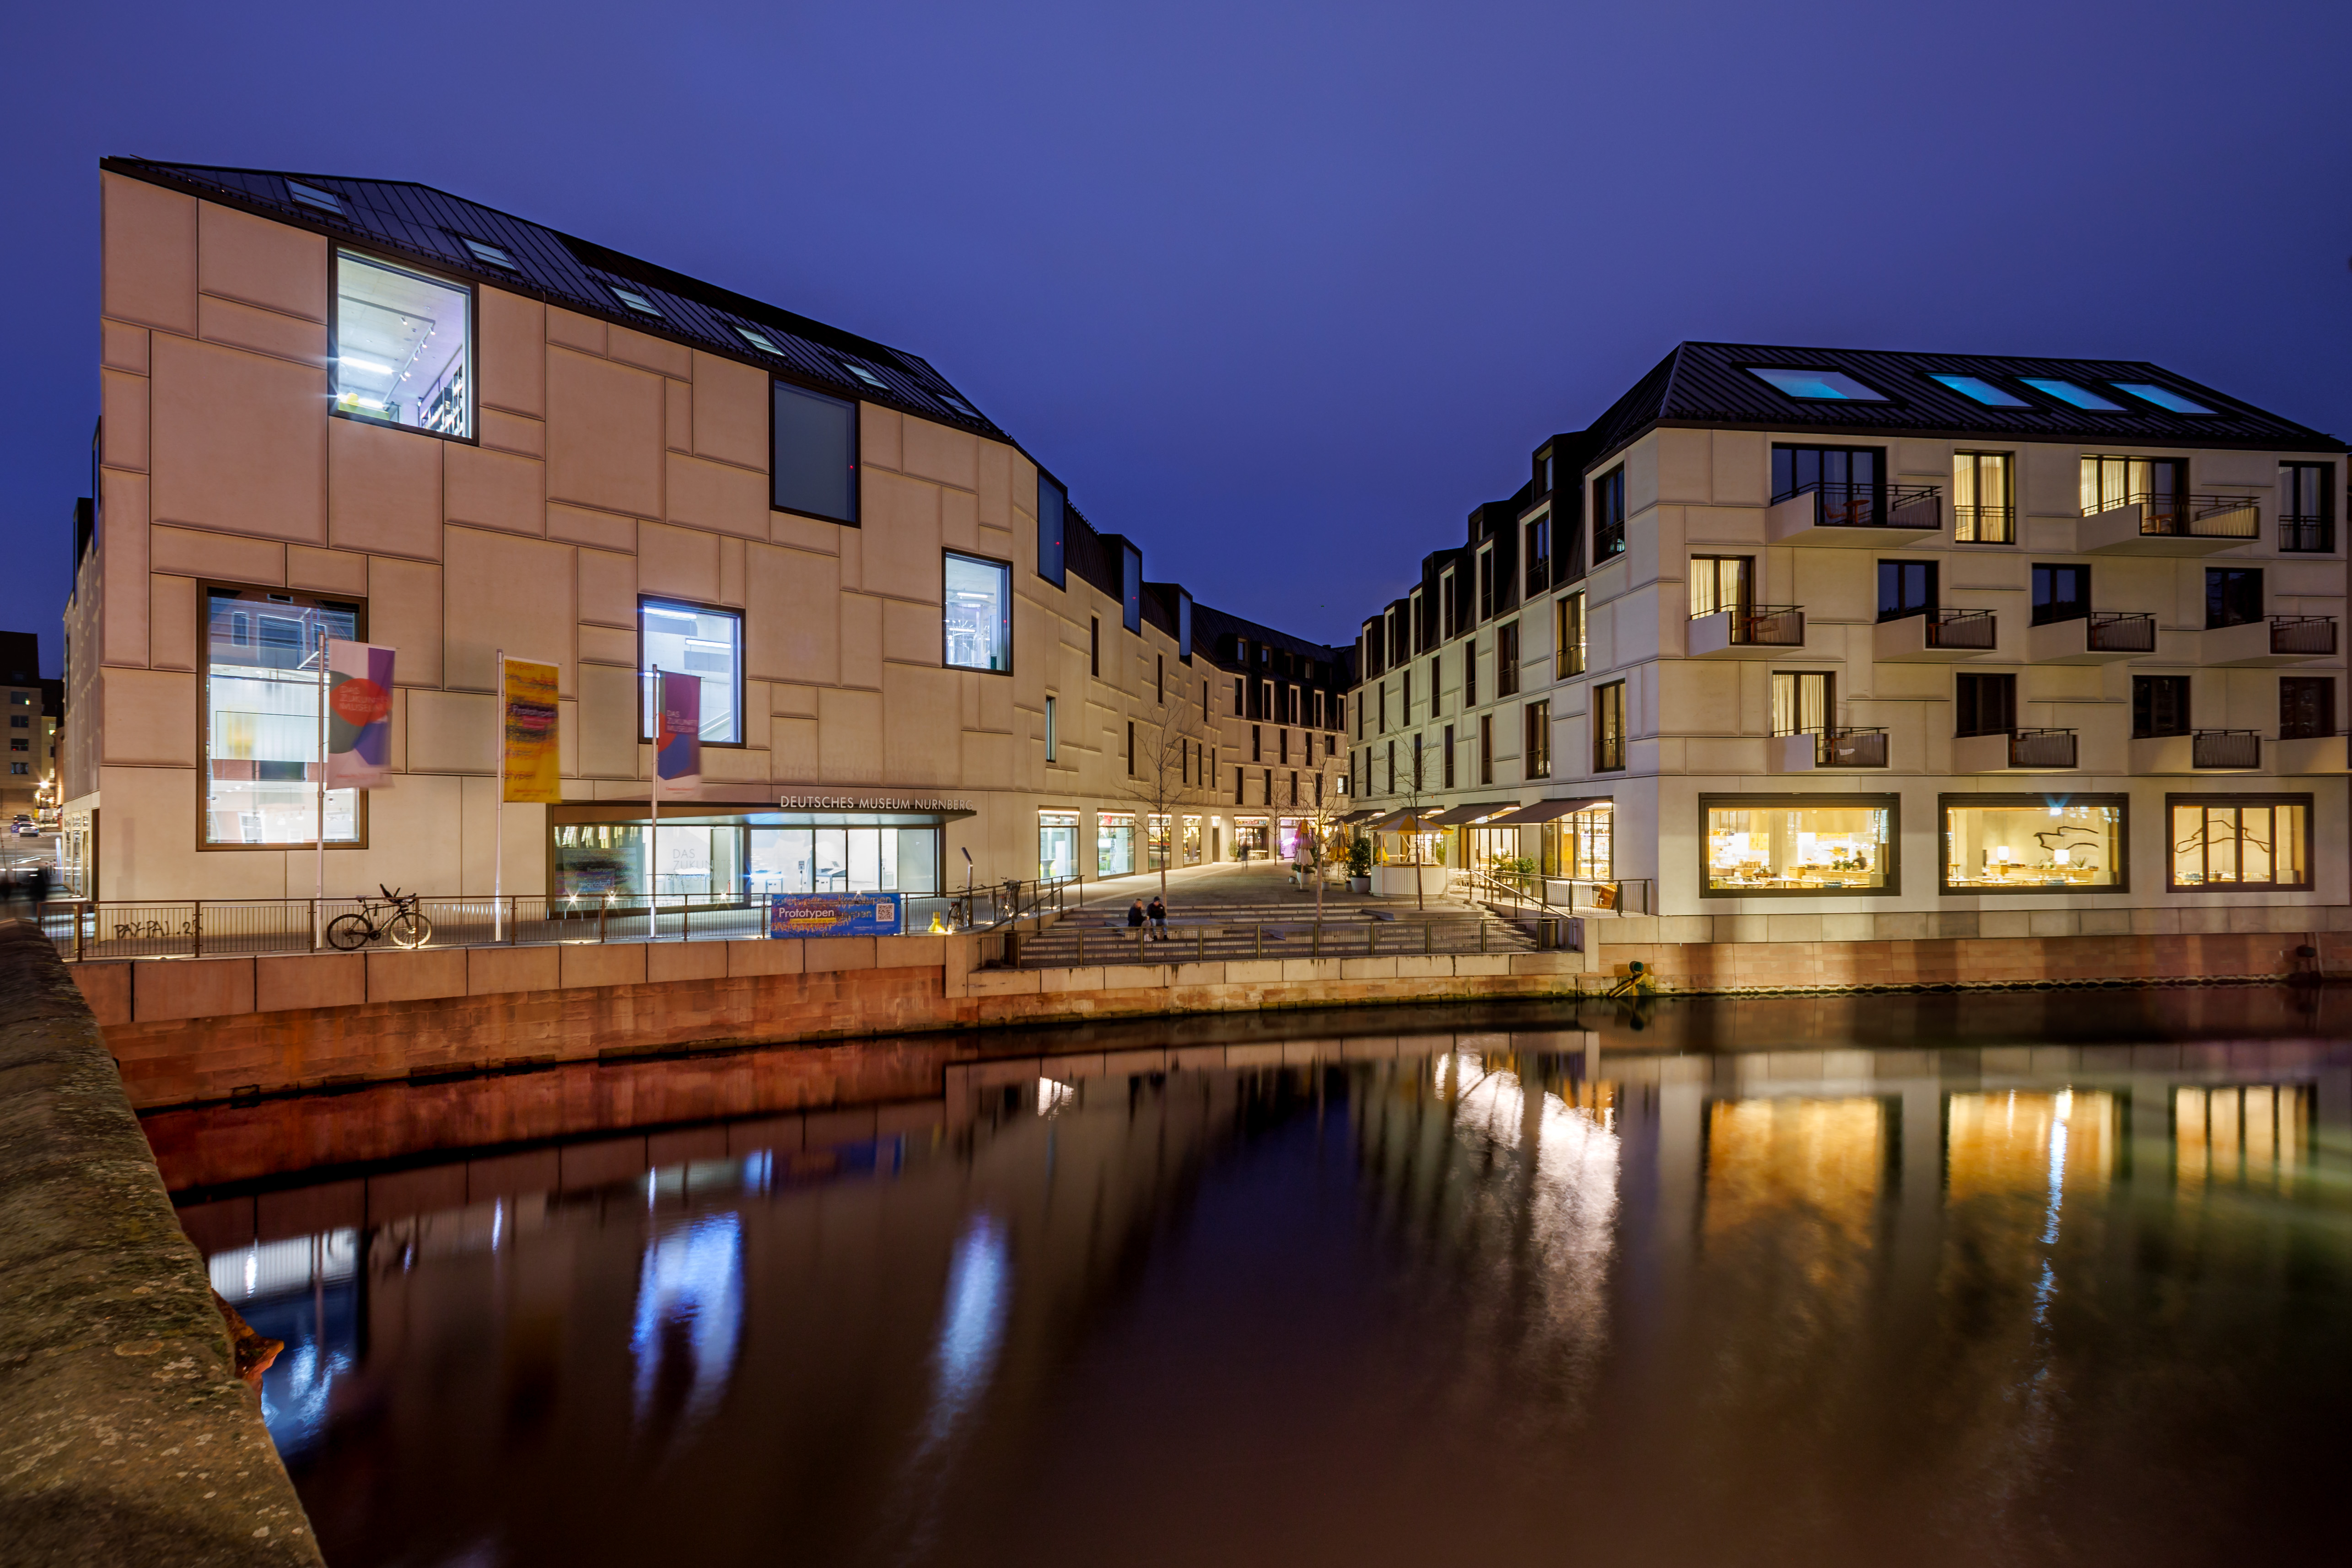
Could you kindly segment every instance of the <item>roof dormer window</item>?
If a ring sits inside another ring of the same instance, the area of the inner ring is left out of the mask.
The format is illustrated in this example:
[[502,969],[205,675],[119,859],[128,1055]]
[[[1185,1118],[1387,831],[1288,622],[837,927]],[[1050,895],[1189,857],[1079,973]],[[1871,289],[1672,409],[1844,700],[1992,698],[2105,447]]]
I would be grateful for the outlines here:
[[608,283],[607,287],[623,306],[635,312],[658,319],[662,318],[662,312],[646,295],[620,285]]
[[1825,369],[1749,366],[1748,372],[1790,398],[1808,401],[1864,402],[1887,402],[1887,397],[1843,373]]
[[289,194],[295,202],[326,212],[340,215],[344,211],[341,202],[338,196],[316,186],[289,178],[287,182]]

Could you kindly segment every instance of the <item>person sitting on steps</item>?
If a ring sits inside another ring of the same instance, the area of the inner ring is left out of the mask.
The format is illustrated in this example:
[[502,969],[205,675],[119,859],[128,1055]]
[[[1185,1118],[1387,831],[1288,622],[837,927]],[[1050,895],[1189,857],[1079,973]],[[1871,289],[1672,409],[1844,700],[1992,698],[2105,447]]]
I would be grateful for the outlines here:
[[1171,940],[1167,930],[1168,910],[1162,899],[1155,895],[1147,910],[1154,941],[1165,942]]

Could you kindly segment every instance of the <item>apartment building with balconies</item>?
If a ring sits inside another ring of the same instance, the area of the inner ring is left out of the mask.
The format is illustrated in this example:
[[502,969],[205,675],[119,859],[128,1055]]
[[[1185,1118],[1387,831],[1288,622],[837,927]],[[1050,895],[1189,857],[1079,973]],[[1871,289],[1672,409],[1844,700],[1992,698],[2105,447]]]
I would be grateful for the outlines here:
[[1401,825],[1454,864],[1531,863],[1559,901],[1622,903],[1667,917],[1759,916],[1779,935],[2073,934],[2303,919],[2307,906],[2347,904],[2343,443],[2151,363],[1687,343],[1684,343],[1587,428],[1541,442],[1517,492],[1473,510],[1464,541],[1426,556],[1410,590],[1363,624],[1349,736],[1361,824],[1402,853]]
[[[102,403],[91,505],[78,509],[64,811],[79,893],[118,900],[308,897],[323,820],[329,895],[373,889],[732,900],[771,891],[948,890],[1021,878],[1117,875],[1279,841],[1345,774],[1331,748],[1353,656],[1198,605],[1181,584],[1146,580],[1141,544],[1090,524],[1049,470],[923,358],[468,200],[413,184],[109,159],[102,165]],[[387,787],[323,792],[316,648],[326,635],[395,650]],[[499,810],[500,655],[555,667],[562,800]],[[702,775],[692,790],[664,789],[656,851],[648,678],[656,668],[699,679]]]

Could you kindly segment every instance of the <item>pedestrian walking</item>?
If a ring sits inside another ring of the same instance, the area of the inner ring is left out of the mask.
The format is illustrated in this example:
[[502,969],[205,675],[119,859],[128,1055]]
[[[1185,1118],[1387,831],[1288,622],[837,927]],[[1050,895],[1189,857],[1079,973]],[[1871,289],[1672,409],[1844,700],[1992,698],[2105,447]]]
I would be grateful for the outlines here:
[[1168,910],[1162,899],[1155,895],[1147,910],[1154,939],[1160,942],[1170,941],[1167,928]]

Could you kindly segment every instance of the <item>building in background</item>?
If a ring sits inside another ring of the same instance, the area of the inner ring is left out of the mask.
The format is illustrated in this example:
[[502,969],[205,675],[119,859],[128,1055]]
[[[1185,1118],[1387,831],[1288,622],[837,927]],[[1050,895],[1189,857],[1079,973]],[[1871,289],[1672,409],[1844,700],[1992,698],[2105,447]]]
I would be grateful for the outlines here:
[[0,773],[0,826],[5,826],[20,814],[38,817],[57,806],[56,739],[62,718],[62,684],[41,678],[37,633],[0,632],[0,704],[5,704],[5,771]]
[[[647,891],[722,900],[768,891],[954,889],[975,880],[1120,874],[1278,841],[1342,784],[1334,742],[1353,657],[1198,606],[1181,585],[1146,581],[1139,544],[1091,525],[1024,449],[921,358],[436,190],[411,184],[111,160],[103,163],[102,407],[93,504],[77,513],[63,791],[80,890],[108,899],[307,897],[322,814],[328,892],[343,897],[383,883],[441,893],[512,891],[583,900]],[[316,641],[352,637],[396,649],[389,788],[320,795]],[[509,807],[494,837],[499,654],[557,668],[562,803]],[[651,671],[700,680],[701,785],[661,803],[660,865],[649,864]]]
[[1547,880],[1555,900],[1675,917],[1734,916],[1664,940],[1784,940],[2299,929],[2314,904],[2347,906],[2344,444],[2152,364],[1687,343],[1679,347],[1588,428],[1542,442],[1518,490],[1472,511],[1464,542],[1426,556],[1412,591],[1365,622],[1347,745],[1372,830],[1414,805],[1424,853]]

